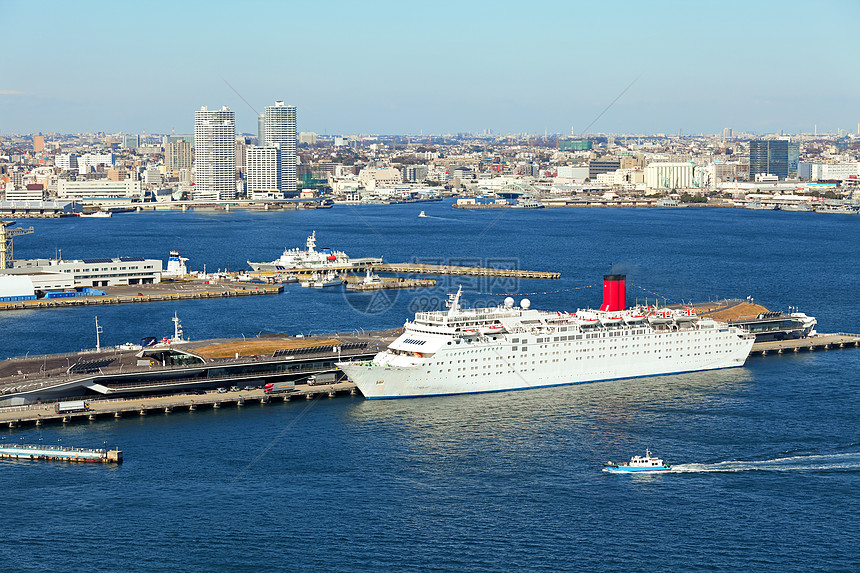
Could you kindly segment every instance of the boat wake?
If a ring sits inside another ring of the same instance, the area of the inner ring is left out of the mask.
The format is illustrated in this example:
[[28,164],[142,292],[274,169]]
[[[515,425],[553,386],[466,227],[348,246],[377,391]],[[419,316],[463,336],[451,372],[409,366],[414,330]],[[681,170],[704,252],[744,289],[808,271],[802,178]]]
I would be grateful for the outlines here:
[[451,218],[447,217],[442,217],[438,216],[428,215],[424,214],[426,215],[419,215],[420,218],[424,218],[440,220],[449,221],[457,221],[458,219]]
[[733,460],[708,464],[699,464],[695,463],[672,465],[671,473],[698,473],[760,471],[769,472],[802,471],[860,471],[860,453],[851,453],[795,456],[756,461]]

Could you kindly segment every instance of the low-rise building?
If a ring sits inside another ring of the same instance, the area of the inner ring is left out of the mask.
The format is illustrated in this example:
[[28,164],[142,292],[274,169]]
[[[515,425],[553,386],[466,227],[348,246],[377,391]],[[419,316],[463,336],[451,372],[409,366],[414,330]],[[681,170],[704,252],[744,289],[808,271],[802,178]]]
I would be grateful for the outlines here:
[[120,257],[118,258],[100,258],[73,260],[51,259],[38,259],[14,260],[12,269],[5,270],[11,274],[58,273],[71,277],[74,282],[74,287],[99,287],[125,285],[152,284],[161,282],[162,261],[158,259],[147,259],[139,257]]
[[59,199],[73,199],[77,200],[92,199],[102,199],[125,198],[137,201],[143,201],[143,194],[141,182],[129,179],[121,181],[100,180],[82,181],[69,181],[61,179],[57,183],[57,194]]

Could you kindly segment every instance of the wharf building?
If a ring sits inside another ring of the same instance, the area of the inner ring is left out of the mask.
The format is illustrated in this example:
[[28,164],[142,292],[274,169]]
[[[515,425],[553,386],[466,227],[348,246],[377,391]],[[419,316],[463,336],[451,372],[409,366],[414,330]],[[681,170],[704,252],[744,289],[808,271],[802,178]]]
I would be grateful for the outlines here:
[[195,183],[192,198],[196,201],[234,200],[236,196],[235,168],[236,164],[235,151],[235,113],[225,105],[219,110],[210,110],[205,106],[195,112],[195,157],[194,161]]
[[790,140],[790,137],[780,139],[763,139],[751,140],[749,151],[750,179],[759,174],[766,175],[770,174],[775,175],[781,180],[797,177],[798,173],[799,151],[799,142]]
[[98,258],[73,260],[51,259],[36,259],[14,260],[12,269],[4,269],[4,273],[21,276],[45,277],[55,280],[54,275],[59,275],[66,278],[66,284],[71,280],[70,288],[119,286],[124,285],[155,284],[161,282],[162,264],[161,259],[149,259],[138,257],[120,257],[116,258]]
[[278,188],[285,197],[293,197],[297,195],[297,158],[296,154],[297,138],[296,107],[279,100],[274,105],[265,107],[265,112],[259,117],[260,145],[267,147],[275,147],[279,150],[281,169]]

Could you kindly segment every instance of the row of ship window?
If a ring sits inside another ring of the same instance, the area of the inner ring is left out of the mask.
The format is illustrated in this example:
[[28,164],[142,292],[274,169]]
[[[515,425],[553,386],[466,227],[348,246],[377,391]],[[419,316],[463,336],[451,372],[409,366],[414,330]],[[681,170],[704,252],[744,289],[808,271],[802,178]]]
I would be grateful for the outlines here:
[[[97,268],[87,269],[65,269],[62,271],[66,273],[77,272],[82,272],[87,271],[91,272],[106,271],[110,270],[114,271],[119,270],[136,270],[139,268],[136,266],[132,267],[114,267],[108,268],[106,267],[101,269]],[[148,265],[143,267],[145,269],[151,269],[154,267],[152,265]]]

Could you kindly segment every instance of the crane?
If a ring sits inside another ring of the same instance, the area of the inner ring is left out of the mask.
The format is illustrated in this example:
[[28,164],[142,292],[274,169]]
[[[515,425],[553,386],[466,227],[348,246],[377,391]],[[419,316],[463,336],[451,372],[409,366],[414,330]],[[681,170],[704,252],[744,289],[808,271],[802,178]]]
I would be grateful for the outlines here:
[[17,221],[0,221],[0,270],[12,267],[13,255],[13,237],[34,233],[33,227],[25,228],[7,229],[8,226],[14,225]]

